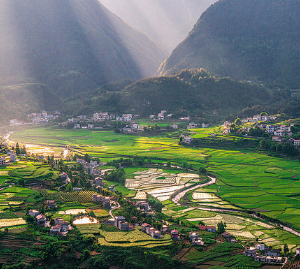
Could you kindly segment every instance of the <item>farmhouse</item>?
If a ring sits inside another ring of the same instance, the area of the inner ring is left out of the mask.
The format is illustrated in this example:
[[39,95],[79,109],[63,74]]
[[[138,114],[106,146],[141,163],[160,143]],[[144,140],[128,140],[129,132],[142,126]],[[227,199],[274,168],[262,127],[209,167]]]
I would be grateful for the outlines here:
[[230,134],[230,132],[231,132],[229,127],[228,127],[224,129],[223,133],[226,134]]
[[93,194],[92,196],[93,202],[97,203],[101,202],[102,198],[102,196],[101,195]]
[[197,240],[198,238],[198,233],[196,232],[190,232],[189,235],[190,241]]
[[254,260],[258,262],[266,262],[266,258],[268,257],[262,255],[259,255],[255,256]]
[[28,213],[28,215],[35,217],[41,214],[40,213],[40,212],[36,210],[29,210]]
[[193,137],[185,136],[183,136],[183,138],[182,142],[188,144],[189,144],[193,141]]
[[61,230],[61,225],[58,224],[56,225],[52,227],[51,227],[50,231],[50,235],[56,235],[60,234]]
[[231,234],[227,232],[225,232],[220,235],[228,242],[232,242],[233,238]]
[[266,258],[266,262],[269,263],[276,264],[283,263],[283,257],[279,257],[267,256]]
[[46,221],[46,216],[42,214],[41,214],[37,216],[36,215],[37,224],[43,226],[45,225]]
[[161,239],[161,232],[157,230],[156,229],[152,237],[155,239]]
[[204,241],[203,243],[202,238],[200,238],[192,240],[192,245],[200,246],[204,246]]
[[10,156],[10,162],[13,162],[11,163],[16,162],[17,158],[16,159],[16,154],[13,154],[13,152]]
[[106,209],[110,209],[111,207],[111,205],[109,197],[102,197],[103,208]]
[[296,251],[296,255],[300,255],[300,248],[297,248]]
[[180,236],[178,230],[172,230],[171,232],[171,236],[173,240],[179,240],[180,238]]
[[216,232],[216,227],[214,226],[208,226],[200,225],[198,226],[199,230],[211,232]]
[[257,250],[264,251],[265,249],[265,244],[256,244],[255,247]]
[[299,147],[300,145],[300,140],[294,140],[294,146],[295,146]]
[[244,252],[243,255],[246,256],[251,257],[255,257],[256,255],[257,249],[254,247],[247,247]]
[[197,128],[198,124],[197,124],[193,122],[189,123],[189,126],[186,128],[189,129],[193,129]]
[[279,257],[280,253],[280,250],[278,249],[267,249],[266,248],[265,253],[267,256]]
[[143,223],[141,227],[141,231],[146,233],[148,227],[149,230],[151,226],[151,225],[146,223]]
[[5,163],[5,158],[4,157],[0,157],[0,166],[5,166],[6,162]]
[[47,200],[46,202],[48,209],[52,209],[57,208],[57,204],[53,201],[55,200]]

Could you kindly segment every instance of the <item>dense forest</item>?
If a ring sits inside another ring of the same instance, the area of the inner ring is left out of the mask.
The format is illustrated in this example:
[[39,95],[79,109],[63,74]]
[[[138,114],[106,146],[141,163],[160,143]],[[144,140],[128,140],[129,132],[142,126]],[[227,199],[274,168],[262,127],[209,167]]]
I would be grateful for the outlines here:
[[272,108],[280,111],[290,99],[290,92],[286,90],[271,90],[259,85],[250,84],[246,82],[238,82],[228,78],[217,78],[212,76],[203,69],[198,70],[183,70],[175,75],[144,79],[133,83],[129,81],[122,83],[106,85],[92,94],[92,98],[80,94],[70,99],[63,103],[62,108],[64,113],[70,115],[77,115],[83,113],[92,113],[96,111],[107,111],[115,113],[137,113],[143,116],[158,113],[162,110],[167,110],[175,116],[194,115],[202,116],[208,113],[223,114],[223,116],[240,112],[247,113],[247,108],[252,111],[258,108],[262,110]]

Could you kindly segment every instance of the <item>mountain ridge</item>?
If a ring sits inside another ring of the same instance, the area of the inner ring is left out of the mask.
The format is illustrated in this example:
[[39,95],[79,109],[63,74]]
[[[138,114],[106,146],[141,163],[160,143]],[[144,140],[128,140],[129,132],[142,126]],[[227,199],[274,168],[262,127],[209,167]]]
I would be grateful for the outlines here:
[[184,68],[205,68],[214,75],[223,76],[229,76],[235,79],[257,81],[295,88],[300,87],[300,56],[299,43],[300,37],[299,33],[300,23],[296,16],[300,9],[300,1],[266,0],[243,1],[233,0],[220,0],[205,11],[185,40],[179,44],[172,54],[159,68],[160,75],[166,75],[173,74]]

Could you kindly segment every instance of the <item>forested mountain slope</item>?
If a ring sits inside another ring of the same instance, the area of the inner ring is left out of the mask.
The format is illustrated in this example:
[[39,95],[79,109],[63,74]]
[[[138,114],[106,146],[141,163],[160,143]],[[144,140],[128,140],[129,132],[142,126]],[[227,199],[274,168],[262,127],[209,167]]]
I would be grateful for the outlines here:
[[165,61],[160,70],[160,74],[173,74],[185,68],[205,68],[214,75],[229,76],[233,78],[264,82],[296,88],[300,88],[300,22],[299,18],[300,6],[300,1],[276,0],[220,0],[203,13],[201,17],[186,39],[175,49],[170,57]]

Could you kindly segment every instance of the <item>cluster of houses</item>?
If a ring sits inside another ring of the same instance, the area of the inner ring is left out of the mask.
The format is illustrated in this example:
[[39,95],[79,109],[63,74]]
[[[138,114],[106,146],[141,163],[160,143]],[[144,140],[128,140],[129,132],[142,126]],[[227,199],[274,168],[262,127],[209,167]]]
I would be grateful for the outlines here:
[[[261,124],[257,126],[266,133],[272,135],[272,140],[276,142],[284,142],[285,140],[285,136],[290,137],[294,134],[291,131],[291,126],[281,125],[270,125],[262,123]],[[253,122],[258,123],[258,121],[266,121],[276,119],[276,117],[274,116],[263,116],[257,115],[252,118],[242,119],[241,122],[244,123],[249,122]],[[225,128],[223,132],[225,134],[230,134],[231,132],[231,127],[230,129],[231,124],[229,121],[225,121],[223,125]],[[292,144],[296,146],[300,146],[300,140],[296,140],[291,138],[289,140]],[[243,131],[247,133],[250,131],[251,127],[243,127]]]
[[155,213],[152,209],[151,207],[147,202],[143,201],[139,201],[136,203],[134,203],[139,211],[141,211],[141,213],[146,215],[147,216],[154,216],[155,214]]
[[0,156],[0,166],[5,166],[9,164],[10,163],[16,162],[17,161],[17,157],[16,154],[12,153],[10,153],[9,158],[9,162],[7,162],[7,160],[4,156]]
[[171,118],[172,116],[172,114],[168,114],[166,110],[161,110],[161,112],[156,115],[150,115],[149,118],[153,120],[159,120],[161,121],[166,119],[167,118]]
[[134,228],[134,226],[129,224],[126,220],[125,217],[121,216],[117,216],[116,218],[115,216],[114,222],[114,226],[121,230],[122,231],[132,231]]
[[111,207],[111,198],[109,197],[105,197],[101,195],[93,194],[92,198],[94,203],[98,203],[102,202],[104,210],[105,209],[110,209]]
[[[134,119],[132,118],[139,118],[139,115],[127,114],[122,114],[122,116],[118,116],[111,114],[110,114],[107,112],[100,112],[98,113],[94,113],[92,117],[90,118],[89,118],[85,115],[80,115],[76,117],[78,118],[72,118],[68,119],[68,123],[88,122],[101,122],[113,120],[117,121],[126,122],[130,122]],[[85,125],[81,127],[83,127],[87,128],[87,126]]]
[[15,119],[11,119],[10,122],[10,126],[18,126],[31,124],[36,125],[47,124],[52,120],[53,120],[57,118],[61,115],[59,111],[56,111],[52,114],[48,114],[47,111],[43,111],[39,113],[32,113],[27,116],[27,118],[31,121],[29,122],[25,122],[21,120]]
[[167,231],[167,227],[165,224],[162,228],[162,231],[160,231],[156,229],[149,224],[145,223],[143,223],[141,227],[141,231],[144,232],[150,236],[155,239],[161,239],[162,237],[162,233],[165,233]]
[[[27,214],[35,218],[36,220],[37,225],[47,228],[50,228],[50,235],[65,235],[69,232],[67,231],[73,230],[73,227],[66,221],[65,221],[61,218],[55,218],[55,225],[51,227],[50,225],[50,221],[47,221],[46,217],[43,213],[42,215],[38,210],[29,210]],[[52,201],[49,202],[49,204],[47,200],[48,206],[48,207],[53,205],[54,202]]]
[[88,162],[82,159],[76,159],[77,163],[79,163],[83,165],[84,169],[85,170],[87,174],[98,176],[101,176],[101,169],[95,169],[99,167],[99,165],[97,161],[92,161]]
[[256,244],[255,247],[249,247],[245,248],[243,255],[250,257],[253,257],[255,261],[264,262],[264,263],[279,264],[284,263],[284,257],[280,257],[280,250],[276,249],[266,248],[264,244]]
[[200,239],[197,232],[190,232],[189,234],[189,238],[192,244],[193,245],[200,246],[204,246],[204,243],[201,237]]
[[124,133],[135,133],[139,131],[144,131],[144,126],[142,126],[133,122],[131,122],[121,129],[121,132]]
[[50,221],[47,221],[47,220],[45,215],[40,213],[40,211],[36,210],[29,210],[28,212],[28,216],[29,215],[35,218],[36,220],[37,225],[44,227],[50,227]]
[[188,126],[187,125],[187,129],[203,128],[205,128],[209,127],[209,124],[202,123],[201,125],[199,124],[193,123],[195,122],[190,122]]

